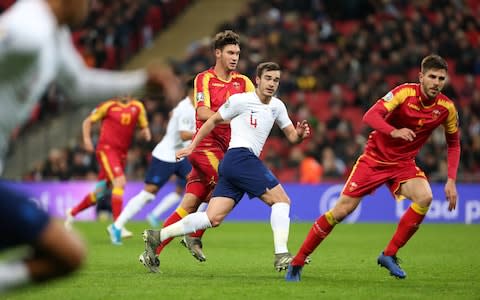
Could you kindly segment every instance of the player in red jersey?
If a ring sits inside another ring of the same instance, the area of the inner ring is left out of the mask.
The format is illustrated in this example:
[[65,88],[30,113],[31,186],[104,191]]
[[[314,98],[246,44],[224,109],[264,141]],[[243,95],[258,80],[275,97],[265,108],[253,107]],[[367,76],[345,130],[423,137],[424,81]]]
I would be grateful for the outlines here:
[[[207,119],[214,114],[230,95],[246,92],[254,91],[255,87],[249,78],[235,71],[238,63],[240,52],[240,43],[238,34],[227,30],[216,34],[213,43],[216,61],[215,66],[197,75],[194,82],[196,115],[196,126],[198,130]],[[163,227],[175,223],[190,213],[194,213],[202,202],[208,202],[210,195],[218,179],[218,165],[227,149],[230,138],[230,124],[221,124],[204,139],[189,158],[192,165],[192,170],[188,178],[185,194],[179,206],[164,222]],[[205,261],[206,258],[202,251],[201,237],[204,231],[198,231],[191,236],[186,236],[182,242],[191,252],[194,257],[200,261]],[[145,252],[140,255],[140,261],[153,272],[158,272],[158,264],[150,261]],[[172,239],[163,241],[157,249],[158,256],[163,249]]]
[[460,144],[457,112],[453,102],[441,93],[447,78],[447,64],[444,59],[437,55],[429,55],[422,60],[419,76],[419,84],[404,84],[395,88],[380,99],[367,111],[363,118],[364,122],[374,129],[370,135],[364,152],[357,161],[335,206],[316,220],[289,268],[286,277],[286,281],[299,281],[305,257],[313,252],[320,243],[325,239],[332,229],[355,209],[363,197],[373,192],[382,184],[386,184],[397,200],[408,198],[413,202],[401,218],[392,238],[377,260],[379,265],[388,269],[391,275],[403,279],[407,274],[400,268],[396,254],[400,248],[404,246],[417,230],[428,210],[432,199],[432,191],[425,175],[415,164],[415,158],[422,146],[438,126],[444,125],[448,156],[448,177],[445,187],[446,198],[449,202],[449,210],[456,209],[457,195],[455,182],[460,156]]
[[141,102],[130,97],[126,96],[106,101],[98,106],[83,122],[83,137],[86,150],[93,152],[94,148],[91,138],[91,124],[102,120],[99,140],[96,149],[97,160],[100,166],[100,170],[97,183],[94,191],[85,196],[83,200],[73,208],[67,210],[67,218],[65,222],[66,228],[70,227],[74,218],[78,213],[95,204],[97,200],[102,198],[110,188],[113,196],[111,198],[113,219],[116,219],[120,213],[122,208],[124,190],[126,183],[124,171],[128,149],[130,145],[138,123],[143,137],[148,141],[152,138],[148,125],[145,108]]

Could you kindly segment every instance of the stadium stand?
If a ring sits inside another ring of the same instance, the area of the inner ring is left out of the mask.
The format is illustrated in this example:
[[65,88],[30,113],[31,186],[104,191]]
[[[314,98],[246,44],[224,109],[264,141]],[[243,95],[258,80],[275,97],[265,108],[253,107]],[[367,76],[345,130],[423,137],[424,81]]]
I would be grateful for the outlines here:
[[[462,138],[462,153],[458,181],[480,182],[480,7],[476,1],[422,1],[418,2],[396,1],[364,1],[351,3],[370,3],[358,7],[351,5],[341,6],[346,2],[277,0],[263,1],[253,1],[231,22],[220,25],[218,29],[233,29],[242,35],[243,41],[239,71],[253,78],[256,63],[267,60],[278,61],[284,68],[279,96],[287,102],[293,120],[307,119],[313,124],[313,136],[304,147],[307,157],[316,159],[322,167],[323,181],[341,180],[350,170],[355,158],[362,150],[368,131],[361,122],[362,115],[371,104],[399,83],[417,81],[419,60],[426,54],[435,52],[448,59],[451,77],[444,93],[456,101],[459,112]],[[301,162],[286,143],[276,137],[282,134],[280,130],[275,128],[262,156],[283,181],[298,181]],[[440,130],[434,134],[418,157],[418,163],[428,174],[432,181],[443,181],[446,177],[444,141],[443,134]],[[209,45],[198,41],[192,44],[185,59],[173,62],[180,73],[195,73],[212,65]],[[40,166],[25,176],[26,179],[55,179],[84,178],[95,171],[86,157],[81,158],[81,145],[63,155],[67,166],[72,166],[72,160],[82,161],[89,171],[84,174],[75,172],[65,178],[60,174],[49,176]],[[152,148],[152,144],[135,146],[129,158],[128,176],[132,179],[141,179]],[[146,99],[153,131],[157,132],[156,142],[162,136],[169,107],[163,107]],[[156,8],[143,16],[151,28],[162,28],[157,21],[158,12]],[[138,45],[138,36],[131,45],[134,50]],[[126,60],[130,52],[117,54]]]

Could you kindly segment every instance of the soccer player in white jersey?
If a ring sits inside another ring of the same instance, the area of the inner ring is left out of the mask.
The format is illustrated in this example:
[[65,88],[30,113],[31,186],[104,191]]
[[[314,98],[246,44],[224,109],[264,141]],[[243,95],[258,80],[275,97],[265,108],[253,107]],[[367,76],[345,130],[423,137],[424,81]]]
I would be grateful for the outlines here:
[[275,254],[274,266],[278,271],[286,269],[292,257],[288,251],[287,244],[289,232],[289,220],[290,199],[277,179],[258,157],[275,122],[281,128],[291,143],[299,143],[310,134],[310,129],[308,124],[305,120],[294,127],[289,117],[284,103],[274,96],[277,90],[280,79],[280,68],[277,63],[267,62],[258,65],[256,73],[256,82],[257,86],[255,92],[245,93],[232,95],[209,120],[202,125],[193,141],[188,147],[177,152],[177,159],[190,155],[201,140],[218,124],[225,121],[230,121],[231,131],[231,137],[229,148],[219,166],[219,180],[214,190],[206,212],[196,212],[173,224],[160,230],[145,230],[143,234],[145,245],[145,249],[152,264],[156,264],[155,250],[158,244],[168,238],[187,234],[202,229],[219,226],[225,218],[246,193],[252,198],[257,197],[271,207],[271,226],[273,231]]
[[191,165],[187,159],[176,160],[176,151],[189,145],[195,131],[195,110],[193,104],[193,97],[194,95],[193,78],[186,83],[187,96],[177,104],[177,106],[172,110],[166,133],[164,137],[156,146],[152,152],[152,160],[145,176],[145,184],[143,189],[130,200],[114,223],[109,226],[110,237],[113,244],[117,245],[121,245],[121,232],[124,225],[148,203],[153,200],[160,189],[170,178],[174,173],[177,177],[176,190],[170,193],[164,197],[150,215],[149,219],[151,223],[158,222],[157,219],[161,214],[179,201],[185,187],[187,175],[191,172]]
[[[52,81],[58,82],[73,99],[87,101],[97,101],[143,88],[148,83],[161,86],[170,97],[177,97],[178,87],[171,71],[163,68],[153,67],[147,71],[115,72],[87,68],[81,57],[74,48],[68,27],[81,23],[88,13],[88,0],[25,0],[17,2],[0,16],[0,175],[12,130],[24,122],[30,114],[32,109]],[[40,282],[68,274],[78,269],[83,263],[86,251],[83,242],[73,233],[68,231],[59,223],[53,220],[20,192],[11,190],[5,183],[0,181],[0,251],[20,245],[29,245],[32,249],[31,255],[21,259],[9,261],[0,261],[0,292],[18,286],[32,282]]]

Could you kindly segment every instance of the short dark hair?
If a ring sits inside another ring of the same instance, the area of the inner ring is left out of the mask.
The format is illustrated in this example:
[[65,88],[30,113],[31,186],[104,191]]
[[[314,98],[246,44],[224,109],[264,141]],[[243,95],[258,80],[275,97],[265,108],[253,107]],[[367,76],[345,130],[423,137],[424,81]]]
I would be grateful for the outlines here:
[[277,63],[273,62],[263,62],[265,63],[260,63],[257,67],[256,72],[256,76],[260,78],[262,74],[266,71],[279,71],[281,70],[279,65]]
[[441,56],[434,54],[431,55],[427,56],[422,60],[421,65],[421,72],[425,74],[428,70],[435,69],[443,69],[448,72],[448,64]]
[[216,34],[214,38],[213,45],[215,50],[217,49],[222,50],[227,45],[240,45],[240,39],[239,35],[231,30],[226,30]]

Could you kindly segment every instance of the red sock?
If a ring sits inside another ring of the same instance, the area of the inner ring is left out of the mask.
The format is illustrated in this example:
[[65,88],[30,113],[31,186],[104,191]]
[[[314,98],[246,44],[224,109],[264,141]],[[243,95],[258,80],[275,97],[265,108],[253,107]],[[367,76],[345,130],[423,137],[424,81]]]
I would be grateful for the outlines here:
[[292,261],[292,265],[297,265],[304,266],[306,257],[312,253],[317,247],[327,236],[332,230],[334,226],[329,223],[326,218],[325,214],[318,218],[312,226],[300,249],[297,254]]
[[122,210],[123,202],[123,195],[124,191],[123,188],[119,188],[117,187],[112,190],[111,202],[112,210],[112,216],[114,221],[117,219],[120,214]]
[[202,238],[203,235],[205,231],[205,229],[201,229],[203,230],[198,230],[195,232],[190,234],[191,237],[198,238]]
[[[182,217],[177,211],[178,209],[172,213],[165,221],[162,226],[162,228],[168,227],[167,226],[177,222],[182,219]],[[173,238],[171,238],[164,240],[156,249],[156,254],[159,255],[162,251],[165,246],[168,245]]]
[[88,193],[90,194],[86,195],[82,201],[74,207],[73,207],[71,212],[72,216],[74,216],[78,214],[80,212],[96,204],[96,197],[94,193]]
[[400,220],[397,228],[391,240],[387,246],[384,251],[384,255],[389,256],[397,255],[396,254],[400,248],[404,246],[407,242],[414,234],[417,231],[425,216],[426,210],[424,214],[417,212],[410,206],[404,214]]

